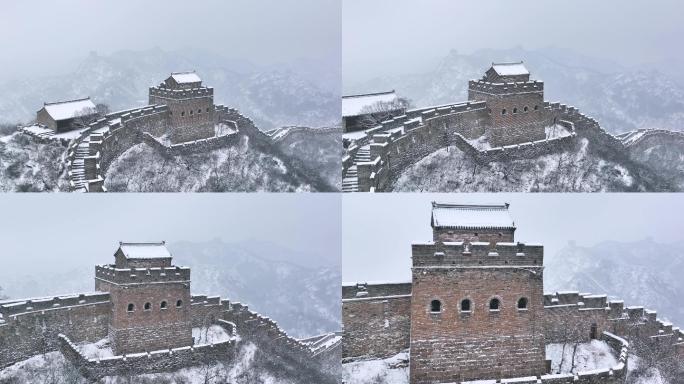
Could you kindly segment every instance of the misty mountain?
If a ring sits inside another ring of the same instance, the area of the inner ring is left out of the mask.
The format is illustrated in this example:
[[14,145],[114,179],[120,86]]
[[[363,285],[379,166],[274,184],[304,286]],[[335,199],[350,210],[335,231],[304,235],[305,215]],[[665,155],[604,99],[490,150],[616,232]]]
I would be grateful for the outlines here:
[[[193,294],[207,294],[247,305],[253,310],[276,321],[286,332],[295,337],[305,337],[339,330],[341,326],[341,294],[340,290],[341,276],[339,261],[333,262],[331,257],[322,257],[303,250],[291,250],[267,241],[255,241],[236,243],[225,243],[217,240],[202,243],[184,242],[168,244],[174,258],[174,264],[191,267],[191,290]],[[0,285],[3,289],[2,294],[15,298],[39,297],[73,293],[94,291],[94,265],[85,265],[74,269],[55,270],[48,274],[30,273],[0,273]]]
[[519,47],[505,50],[486,49],[469,54],[462,54],[452,49],[432,70],[421,73],[378,77],[358,84],[345,85],[345,93],[357,93],[395,89],[399,95],[410,98],[416,107],[442,104],[467,100],[467,80],[481,78],[492,62],[523,60],[531,74],[531,78],[545,81],[545,99],[578,107],[582,112],[597,119],[606,130],[616,133],[629,131],[640,128],[658,128],[684,131],[684,85],[674,77],[652,68],[631,68],[610,61],[592,58],[555,48],[528,50]]
[[607,294],[611,298],[624,300],[626,306],[634,305],[658,311],[658,318],[669,320],[676,326],[684,326],[684,308],[681,304],[681,293],[684,289],[684,281],[681,277],[681,272],[684,268],[684,243],[664,244],[657,243],[650,239],[629,242],[606,241],[590,247],[579,246],[571,242],[557,253],[545,259],[545,291],[550,292],[565,290],[575,290],[597,294]]
[[[203,243],[178,242],[169,246],[178,264],[192,266],[192,288],[194,292],[220,296],[248,305],[253,310],[273,319],[290,334],[296,337],[301,337],[339,330],[341,326],[341,293],[339,287],[341,280],[339,265],[316,266],[322,263],[305,263],[310,256],[299,257],[299,253],[284,249],[268,242],[257,242],[253,248],[249,243],[230,244],[217,241]],[[285,256],[293,255],[290,259]]]
[[16,123],[32,120],[43,102],[71,99],[90,95],[97,103],[107,103],[113,111],[147,105],[148,87],[160,84],[172,71],[196,70],[207,86],[214,87],[215,102],[239,109],[243,114],[252,118],[262,130],[293,124],[320,126],[336,123],[339,119],[339,80],[333,81],[330,75],[321,74],[320,63],[309,60],[301,60],[296,63],[273,67],[259,66],[243,60],[231,59],[201,51],[166,52],[160,49],[151,49],[142,51],[120,51],[107,56],[92,52],[68,74],[39,78],[18,78],[1,85],[6,97],[0,99],[0,122]]

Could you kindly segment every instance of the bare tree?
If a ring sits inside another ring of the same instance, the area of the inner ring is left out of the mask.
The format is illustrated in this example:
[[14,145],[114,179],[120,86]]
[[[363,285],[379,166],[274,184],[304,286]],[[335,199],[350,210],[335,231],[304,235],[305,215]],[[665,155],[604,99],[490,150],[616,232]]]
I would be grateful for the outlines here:
[[403,98],[396,98],[395,100],[387,102],[380,101],[368,106],[363,107],[360,112],[362,116],[360,120],[360,125],[365,129],[373,128],[381,123],[381,122],[404,114],[411,104],[409,99]]
[[106,104],[99,103],[93,108],[84,108],[76,113],[73,122],[74,126],[79,127],[85,127],[110,113],[110,107]]

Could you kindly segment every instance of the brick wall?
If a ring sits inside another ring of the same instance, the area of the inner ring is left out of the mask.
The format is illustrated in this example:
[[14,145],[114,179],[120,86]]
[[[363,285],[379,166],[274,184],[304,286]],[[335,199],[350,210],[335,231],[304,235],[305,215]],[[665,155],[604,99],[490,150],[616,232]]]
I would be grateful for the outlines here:
[[[543,305],[542,301],[543,289],[541,268],[476,267],[464,268],[448,267],[441,268],[414,268],[411,314],[411,350],[410,373],[412,383],[428,383],[432,382],[541,375],[545,372],[545,352],[542,322]],[[500,310],[489,311],[489,302],[493,298],[500,300]],[[471,300],[471,312],[462,312],[460,306],[463,299]],[[433,299],[441,301],[441,311],[437,313],[430,312]],[[528,309],[522,310],[517,309],[517,303],[520,298],[528,299]]]
[[445,228],[434,228],[433,233],[433,241],[440,241],[445,242],[456,241],[479,242],[513,242],[515,229],[479,229],[475,230],[469,229]]
[[96,341],[106,337],[110,316],[110,298],[108,293],[89,293],[43,299],[31,299],[0,306],[0,314],[3,318],[0,322],[0,368],[7,366],[35,355],[57,350],[57,335],[62,332],[77,342],[86,340]]

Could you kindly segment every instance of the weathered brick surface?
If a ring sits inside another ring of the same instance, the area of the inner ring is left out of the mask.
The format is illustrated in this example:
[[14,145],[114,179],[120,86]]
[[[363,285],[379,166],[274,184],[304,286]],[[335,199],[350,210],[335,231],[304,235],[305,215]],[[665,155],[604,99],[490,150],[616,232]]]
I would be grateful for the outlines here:
[[411,299],[410,295],[383,297],[348,299],[343,299],[343,322],[344,326],[343,341],[343,358],[350,357],[374,357],[379,358],[391,356],[402,350],[409,348],[409,339],[411,319],[410,314]]
[[38,354],[56,350],[58,346],[57,341],[57,334],[62,333],[67,335],[76,342],[85,341],[97,341],[107,336],[110,311],[110,297],[108,293],[88,293],[44,299],[36,299],[4,304],[0,307],[0,368],[4,367]]
[[190,312],[191,303],[190,286],[190,269],[172,266],[170,258],[158,259],[157,266],[149,268],[131,268],[136,265],[145,264],[147,259],[125,258],[120,253],[117,261],[119,265],[101,265],[96,267],[95,288],[100,291],[109,292],[111,303],[111,314],[108,334],[114,354],[123,354],[174,348],[192,345],[192,328]]
[[[540,375],[544,373],[544,338],[541,323],[543,289],[541,267],[512,268],[503,266],[490,268],[486,267],[463,268],[446,266],[442,268],[414,268],[413,288],[411,310],[411,383],[417,383]],[[501,301],[500,311],[490,311],[488,306],[491,298],[497,298]],[[431,300],[440,300],[442,307],[441,313],[430,313]],[[460,304],[463,299],[471,300],[471,312],[465,313],[460,310]],[[528,299],[528,307],[525,311],[516,308],[517,301],[523,297]]]
[[455,241],[480,242],[513,242],[515,229],[514,228],[496,229],[485,228],[476,230],[471,230],[452,228],[435,228],[433,231],[433,241],[440,241],[444,242]]

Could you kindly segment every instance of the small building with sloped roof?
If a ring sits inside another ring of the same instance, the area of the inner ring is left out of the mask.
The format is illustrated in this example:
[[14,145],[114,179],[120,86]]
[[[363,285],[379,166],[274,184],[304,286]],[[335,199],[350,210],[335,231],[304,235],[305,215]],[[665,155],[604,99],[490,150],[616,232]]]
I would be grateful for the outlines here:
[[96,106],[89,97],[81,99],[44,103],[44,105],[36,114],[36,122],[49,128],[57,132],[62,132],[80,128],[78,120],[86,121],[97,115]]

